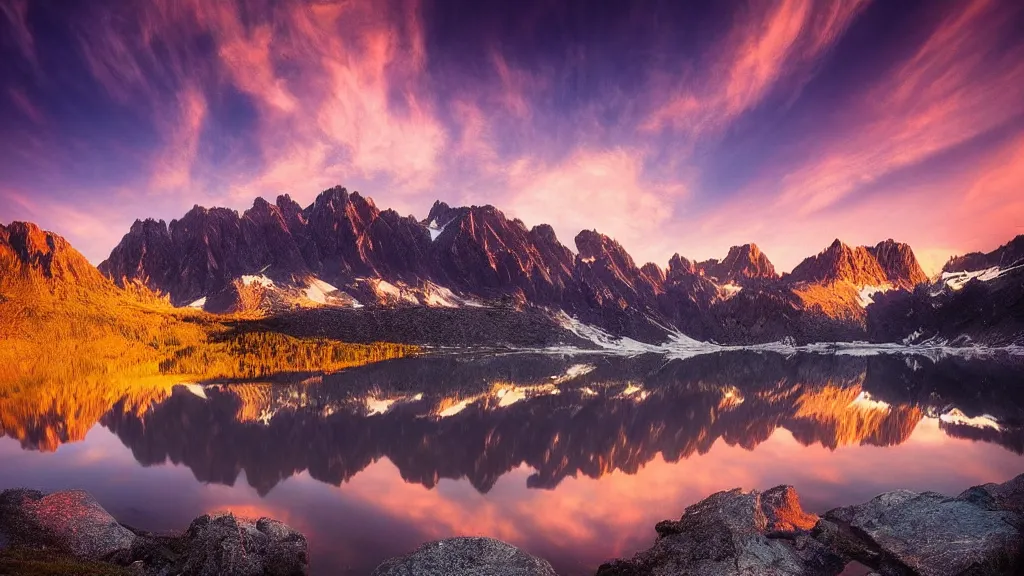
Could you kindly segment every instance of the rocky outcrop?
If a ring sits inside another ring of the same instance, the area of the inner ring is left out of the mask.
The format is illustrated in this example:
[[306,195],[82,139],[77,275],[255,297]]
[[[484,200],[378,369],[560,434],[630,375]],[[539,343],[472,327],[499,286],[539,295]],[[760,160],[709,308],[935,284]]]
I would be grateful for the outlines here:
[[130,550],[135,542],[136,535],[120,525],[86,492],[78,490],[59,492],[47,495],[35,490],[12,489],[0,492],[0,531],[13,546],[48,546],[57,548],[77,557],[90,560],[101,560]]
[[547,561],[532,556],[504,542],[490,538],[474,537],[459,537],[426,543],[407,555],[387,560],[373,571],[372,576],[454,576],[458,575],[489,576],[556,576],[555,572]]
[[[176,536],[160,536],[130,529],[117,523],[88,493],[76,490],[59,492],[46,495],[34,490],[14,489],[0,492],[0,541],[12,548],[62,554],[85,561],[105,562],[111,569],[87,573],[114,573],[116,566],[129,568],[130,573],[145,576],[184,574],[195,576],[300,576],[308,573],[307,541],[303,535],[273,519],[246,520],[229,514],[205,515],[195,519],[185,532]],[[61,557],[61,566],[67,571],[70,561]]]
[[181,539],[185,552],[172,573],[181,573],[202,576],[234,575],[239,576],[286,576],[307,574],[308,556],[306,537],[278,521],[264,517],[254,521],[242,519],[230,514],[203,515],[194,520]]
[[[686,508],[681,518],[657,523],[655,544],[631,558],[611,561],[597,568],[597,576],[733,575],[738,576],[836,576],[856,564],[861,572],[906,576],[1013,576],[1024,568],[1024,473],[1005,483],[976,486],[955,497],[901,490],[884,493],[865,503],[830,510],[819,517],[803,510],[794,487],[782,485],[762,492],[736,489],[718,492]],[[84,560],[97,560],[142,575],[189,574],[203,576],[305,575],[308,571],[307,539],[282,523],[266,518],[250,521],[226,513],[198,517],[182,535],[158,536],[120,526],[87,494],[79,491],[60,492],[46,496],[36,491],[17,489],[0,492],[0,549],[54,550]],[[501,541],[479,537],[458,537],[427,543],[406,555],[387,560],[374,569],[373,576],[438,575],[555,576],[549,563]]]
[[[1008,511],[1017,515],[1020,520],[1024,520],[1024,473],[1011,480],[1001,484],[991,483],[973,487],[960,494],[957,499],[971,502],[987,510],[1002,511]],[[1023,524],[1018,527],[1024,528]]]
[[[1024,474],[1007,483],[974,487],[955,499],[930,492],[895,491],[882,494],[866,503],[828,511],[820,518],[803,510],[793,486],[778,486],[764,492],[733,490],[716,493],[686,509],[680,519],[661,521],[654,527],[658,537],[652,547],[628,559],[615,560],[598,567],[597,576],[834,576],[844,573],[920,576],[1017,575],[1024,566],[1021,503],[1024,481]],[[374,576],[490,574],[543,575],[553,574],[547,563],[524,553],[507,544],[484,538],[458,538],[429,543],[408,555],[387,561],[375,570]]]
[[803,511],[794,489],[789,486],[779,486],[763,493],[757,491],[743,492],[738,489],[715,494],[687,508],[679,521],[661,521],[655,528],[658,538],[653,546],[628,560],[619,560],[600,566],[596,576],[667,576],[677,574],[740,576],[760,574],[771,575],[839,574],[844,564],[841,558],[810,537],[809,532],[819,518]]
[[964,576],[976,574],[1016,574],[1022,568],[1020,554],[1024,538],[1019,529],[1021,518],[1012,511],[998,509],[998,505],[981,507],[969,497],[952,498],[931,492],[918,493],[902,490],[883,494],[863,504],[828,511],[815,530],[816,538],[840,551],[846,557],[886,573],[907,573],[925,576]]
[[1024,480],[1024,474],[1006,483],[977,486],[954,498],[931,492],[918,493],[904,490],[885,493],[863,504],[835,509],[819,518],[802,510],[794,488],[782,485],[764,492],[735,490],[717,493],[687,508],[680,520],[659,522],[655,528],[658,537],[653,546],[628,560],[617,560],[599,567],[597,576],[614,576],[690,574],[835,576],[853,562],[878,573],[911,576],[1016,575],[1024,568],[1022,521],[1021,511]]

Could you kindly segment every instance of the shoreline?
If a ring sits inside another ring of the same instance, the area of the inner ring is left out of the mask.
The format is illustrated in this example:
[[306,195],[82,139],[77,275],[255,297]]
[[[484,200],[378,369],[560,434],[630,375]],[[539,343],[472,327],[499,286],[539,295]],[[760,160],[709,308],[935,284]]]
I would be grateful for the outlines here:
[[[681,517],[657,522],[652,546],[629,557],[602,563],[594,576],[633,576],[665,574],[750,574],[850,576],[866,574],[940,576],[1019,574],[1024,568],[1024,477],[1023,473],[1007,482],[970,487],[955,497],[931,492],[889,491],[861,504],[832,509],[819,516],[803,511],[795,488],[783,484],[763,491],[734,489],[718,492],[686,508]],[[228,514],[202,515],[179,534],[153,534],[117,523],[87,492],[71,490],[48,494],[26,489],[0,490],[0,573],[45,574],[80,573],[94,575],[163,576],[173,574],[275,575],[284,576],[309,574],[308,544],[304,535],[271,518],[247,519]],[[461,574],[473,566],[473,574],[557,576],[548,562],[500,541],[488,538],[455,537],[428,543],[405,555],[386,560],[371,573],[376,576]]]

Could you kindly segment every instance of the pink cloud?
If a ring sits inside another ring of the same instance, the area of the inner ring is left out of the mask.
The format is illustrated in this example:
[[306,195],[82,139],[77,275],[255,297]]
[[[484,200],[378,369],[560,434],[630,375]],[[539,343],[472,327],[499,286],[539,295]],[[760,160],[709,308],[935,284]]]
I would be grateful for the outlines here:
[[859,187],[877,180],[885,174],[914,164],[1004,124],[1024,111],[1024,52],[1019,46],[999,58],[992,58],[1003,27],[1012,25],[997,5],[986,0],[946,5],[950,11],[916,52],[855,101],[850,108],[837,110],[832,130],[814,137],[808,144],[810,161],[782,176],[780,202],[790,209],[809,214],[822,209],[846,197]]
[[162,150],[158,153],[152,173],[150,184],[152,188],[157,191],[186,189],[191,187],[193,166],[196,160],[201,133],[207,113],[206,101],[202,93],[195,89],[186,89],[179,97],[179,112],[172,125],[167,128],[167,140]]
[[[22,220],[35,223],[45,230],[51,231],[65,238],[94,264],[98,264],[121,237],[125,230],[111,224],[111,219],[106,210],[93,210],[77,207],[63,200],[7,189],[0,189],[0,199],[5,207],[3,217],[12,220]],[[8,220],[0,223],[7,224]]]
[[736,23],[716,49],[721,55],[713,63],[707,73],[698,78],[688,78],[684,86],[670,92],[670,96],[653,111],[640,127],[645,130],[658,130],[669,127],[697,137],[719,131],[742,113],[756,106],[782,78],[809,66],[823,56],[867,2],[859,0],[816,3],[806,0],[783,0],[775,3],[755,3],[737,17]]
[[28,11],[28,0],[13,0],[9,2],[0,3],[0,22],[6,21],[6,27],[10,33],[9,37],[19,50],[24,58],[36,64],[35,42],[27,23]]
[[660,257],[666,249],[662,242],[652,238],[651,232],[671,220],[674,202],[686,193],[682,186],[648,181],[643,174],[643,155],[636,151],[621,149],[602,151],[580,150],[558,164],[550,165],[533,158],[521,159],[507,167],[507,191],[501,201],[508,213],[532,224],[548,223],[554,227],[563,243],[573,247],[573,239],[580,230],[595,229],[615,238],[641,262],[658,256],[657,261],[668,260]]
[[15,88],[8,89],[8,95],[11,101],[22,114],[34,123],[40,125],[45,124],[45,117],[43,113],[22,89]]
[[230,74],[234,83],[242,90],[254,96],[273,110],[292,112],[297,104],[296,98],[291,94],[283,79],[276,77],[273,66],[271,52],[272,30],[270,26],[260,26],[248,38],[243,34],[236,20],[231,19],[230,36],[224,39],[219,49],[219,56]]

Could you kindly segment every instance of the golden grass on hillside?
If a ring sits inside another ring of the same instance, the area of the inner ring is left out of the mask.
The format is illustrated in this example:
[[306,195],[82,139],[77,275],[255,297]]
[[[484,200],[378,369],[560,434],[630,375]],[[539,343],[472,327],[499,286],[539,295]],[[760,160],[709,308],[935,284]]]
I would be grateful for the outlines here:
[[173,308],[168,301],[135,284],[123,290],[106,281],[86,288],[62,283],[55,291],[39,276],[0,276],[0,434],[11,435],[36,448],[50,451],[65,442],[80,440],[102,415],[120,402],[125,410],[140,411],[165,397],[176,383],[220,379],[256,378],[284,372],[331,371],[416,353],[418,347],[392,344],[350,344],[323,339],[299,339],[280,334],[250,331],[245,316],[221,317],[199,311]]
[[198,374],[208,379],[251,379],[282,372],[305,372],[320,371],[329,372],[383,360],[406,356],[418,350],[414,346],[386,343],[360,344],[349,344],[320,339],[299,339],[277,333],[259,332],[233,334],[222,341],[208,341],[202,344],[186,346],[179,349],[170,357],[160,362],[160,373]]
[[138,285],[125,289],[92,289],[82,294],[64,294],[58,299],[42,290],[0,291],[0,335],[0,383],[29,385],[48,380],[69,380],[106,375],[134,377],[174,374],[186,375],[193,379],[246,378],[261,377],[281,372],[330,371],[416,353],[418,347],[385,343],[350,344],[324,339],[301,339],[279,334],[246,330],[244,317],[218,317],[196,310],[177,309]]

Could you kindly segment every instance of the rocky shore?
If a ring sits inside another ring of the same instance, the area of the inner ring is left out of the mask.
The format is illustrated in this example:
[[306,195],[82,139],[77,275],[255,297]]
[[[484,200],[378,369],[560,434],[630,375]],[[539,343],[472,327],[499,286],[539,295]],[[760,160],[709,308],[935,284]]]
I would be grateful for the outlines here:
[[[802,510],[795,488],[781,485],[762,492],[733,490],[716,493],[686,509],[680,519],[658,522],[654,545],[630,558],[602,564],[595,576],[811,576],[971,576],[1024,574],[1024,473],[1006,483],[975,486],[954,497],[929,492],[895,491],[882,494],[865,503],[835,509],[818,516]],[[306,537],[269,517],[251,521],[227,514],[199,516],[181,535],[155,535],[120,525],[85,492],[69,491],[45,495],[33,490],[16,489],[0,492],[0,574],[180,575],[295,575],[309,573]],[[477,576],[555,576],[549,562],[490,538],[453,538],[425,544],[407,555],[384,561],[372,576],[449,576],[468,573]]]

